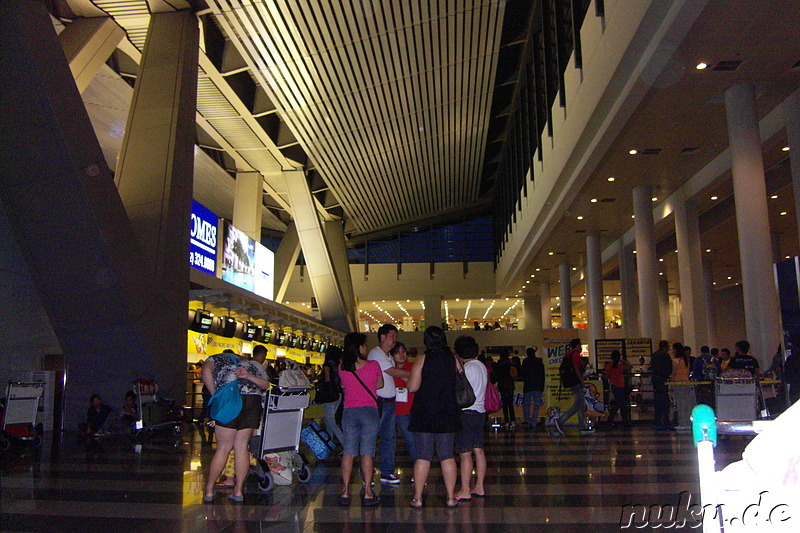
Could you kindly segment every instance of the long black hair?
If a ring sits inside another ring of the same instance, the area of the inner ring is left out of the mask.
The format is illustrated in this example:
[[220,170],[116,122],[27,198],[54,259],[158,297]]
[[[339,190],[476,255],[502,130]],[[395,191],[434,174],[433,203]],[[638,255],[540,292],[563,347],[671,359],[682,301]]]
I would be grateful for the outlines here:
[[366,335],[358,332],[352,332],[347,334],[344,340],[344,346],[341,365],[343,370],[348,371],[355,372],[356,368],[355,365],[360,353],[360,347],[366,343]]
[[342,349],[337,346],[331,345],[327,348],[325,354],[325,358],[324,365],[329,363],[334,367],[338,365],[342,358]]
[[672,347],[675,353],[675,358],[681,358],[686,366],[689,367],[689,358],[686,354],[684,347],[681,342],[677,342],[672,345]]
[[446,335],[440,327],[436,326],[430,326],[425,330],[423,339],[426,349],[426,354],[438,351],[449,351],[449,347],[447,345],[447,340]]
[[612,368],[616,368],[619,364],[621,358],[621,354],[619,350],[613,350],[610,355],[611,356],[612,364]]

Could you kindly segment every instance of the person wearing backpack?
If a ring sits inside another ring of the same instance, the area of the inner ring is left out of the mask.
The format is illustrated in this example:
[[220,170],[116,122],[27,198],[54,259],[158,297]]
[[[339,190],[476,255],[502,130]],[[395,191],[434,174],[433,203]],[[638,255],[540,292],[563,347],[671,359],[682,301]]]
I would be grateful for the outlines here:
[[583,434],[593,433],[595,431],[587,427],[585,412],[586,404],[584,388],[583,365],[580,346],[580,339],[575,338],[570,341],[570,348],[563,357],[559,370],[560,381],[563,388],[569,388],[572,392],[574,403],[568,410],[559,417],[554,419],[554,424],[558,432],[564,434],[563,426],[571,417],[577,413],[580,427]]

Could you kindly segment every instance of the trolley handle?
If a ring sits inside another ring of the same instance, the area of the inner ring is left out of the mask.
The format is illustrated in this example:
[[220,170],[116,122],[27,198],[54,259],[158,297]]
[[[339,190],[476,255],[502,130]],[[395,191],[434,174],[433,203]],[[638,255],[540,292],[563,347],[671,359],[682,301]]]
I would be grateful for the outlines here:
[[709,405],[700,404],[694,407],[691,417],[693,432],[693,439],[696,446],[703,441],[711,441],[713,446],[716,447],[717,441],[717,435],[716,418],[713,410]]

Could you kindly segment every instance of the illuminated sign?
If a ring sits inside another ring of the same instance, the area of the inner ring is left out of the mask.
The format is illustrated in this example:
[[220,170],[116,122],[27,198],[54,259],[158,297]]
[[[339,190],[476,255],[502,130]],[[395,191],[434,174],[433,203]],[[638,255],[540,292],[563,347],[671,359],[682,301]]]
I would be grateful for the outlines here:
[[190,223],[190,242],[189,261],[191,266],[208,274],[215,275],[216,271],[217,227],[218,217],[210,210],[193,199]]

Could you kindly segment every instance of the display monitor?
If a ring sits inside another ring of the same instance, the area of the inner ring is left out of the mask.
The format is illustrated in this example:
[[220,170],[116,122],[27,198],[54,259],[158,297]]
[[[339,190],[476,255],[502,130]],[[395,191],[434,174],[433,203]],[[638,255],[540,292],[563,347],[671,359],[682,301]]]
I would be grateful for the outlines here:
[[246,340],[253,340],[256,336],[258,328],[259,327],[251,322],[246,322],[243,329],[243,338]]
[[195,310],[193,319],[189,327],[190,330],[203,333],[207,333],[211,328],[213,322],[214,314],[199,309]]
[[262,334],[260,340],[260,342],[267,343],[269,343],[273,341],[273,330],[272,330],[266,326],[262,328]]
[[320,341],[319,348],[319,352],[323,353],[327,350],[328,344],[328,343],[324,341]]
[[237,326],[237,322],[233,318],[229,317],[220,317],[220,324],[221,328],[220,335],[224,337],[234,337],[236,332]]
[[277,340],[276,344],[280,346],[282,346],[286,345],[287,337],[287,333],[282,331],[277,334]]
[[303,349],[304,350],[308,349],[309,345],[309,338],[307,337],[301,337],[300,339],[300,343],[299,348]]

